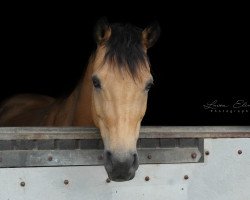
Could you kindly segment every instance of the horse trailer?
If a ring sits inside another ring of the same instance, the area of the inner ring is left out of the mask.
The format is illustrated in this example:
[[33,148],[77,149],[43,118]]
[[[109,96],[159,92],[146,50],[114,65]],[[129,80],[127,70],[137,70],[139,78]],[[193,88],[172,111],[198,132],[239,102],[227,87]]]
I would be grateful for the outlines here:
[[108,200],[112,199],[125,200],[132,200],[149,199],[160,200],[164,199],[171,200],[250,200],[250,126],[179,126],[181,127],[173,126],[169,127],[142,127],[137,145],[140,165],[133,180],[122,182],[114,182],[109,179],[103,165],[103,143],[98,129],[94,128],[70,127],[45,128],[39,127],[6,127],[0,128],[0,200],[100,200]]

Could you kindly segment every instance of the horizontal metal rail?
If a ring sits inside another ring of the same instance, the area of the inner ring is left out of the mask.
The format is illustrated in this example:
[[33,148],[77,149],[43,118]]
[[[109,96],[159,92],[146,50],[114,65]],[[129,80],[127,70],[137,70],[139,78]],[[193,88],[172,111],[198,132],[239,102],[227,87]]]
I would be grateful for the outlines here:
[[[0,151],[0,157],[1,159],[0,164],[0,168],[13,167],[21,167],[50,166],[76,166],[103,165],[103,159],[102,155],[104,150],[84,150],[14,150]],[[140,164],[155,164],[178,163],[198,163],[202,156],[200,151],[196,148],[163,148],[159,149],[153,148],[139,148],[138,150],[139,160]],[[196,157],[192,157],[193,153]]]
[[[142,126],[140,132],[140,139],[146,138],[150,139],[151,138],[250,138],[250,126]],[[59,139],[100,139],[101,137],[98,129],[93,127],[31,127],[0,127],[0,140],[36,140]]]

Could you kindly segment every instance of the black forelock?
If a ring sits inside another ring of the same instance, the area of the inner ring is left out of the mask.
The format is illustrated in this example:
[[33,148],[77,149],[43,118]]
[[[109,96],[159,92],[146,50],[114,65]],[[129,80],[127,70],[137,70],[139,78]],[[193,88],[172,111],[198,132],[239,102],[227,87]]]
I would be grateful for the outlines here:
[[110,25],[111,29],[111,35],[109,39],[106,43],[105,45],[107,49],[105,56],[105,61],[115,62],[118,67],[122,68],[127,69],[129,73],[133,76],[137,76],[138,68],[143,67],[145,67],[148,60],[147,56],[144,50],[143,51],[142,40],[142,29],[136,27],[129,24],[121,25],[123,24],[112,24]]

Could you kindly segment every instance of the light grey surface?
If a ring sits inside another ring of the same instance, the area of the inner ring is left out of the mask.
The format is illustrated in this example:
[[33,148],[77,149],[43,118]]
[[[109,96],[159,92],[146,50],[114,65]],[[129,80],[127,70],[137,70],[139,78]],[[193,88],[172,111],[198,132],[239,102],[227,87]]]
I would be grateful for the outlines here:
[[[250,138],[250,126],[161,126],[156,127],[152,126],[145,126],[141,127],[140,134],[140,138]],[[53,139],[100,139],[99,130],[95,128],[77,127],[0,127],[0,140],[4,140],[23,139],[28,140]]]
[[[250,194],[250,138],[243,138],[241,139],[205,139],[204,143],[205,147],[210,153],[205,159],[205,163],[175,164],[156,164],[140,165],[135,178],[128,182],[114,182],[106,183],[107,175],[103,166],[54,167],[18,168],[4,168],[0,169],[0,200],[86,200],[163,200],[249,200]],[[21,188],[20,183],[25,181],[25,186]],[[63,184],[66,179],[69,181],[68,185]],[[145,176],[149,176],[149,181],[145,181]],[[184,175],[188,175],[189,179],[184,179]],[[242,154],[238,154],[238,150],[242,150]]]
[[[38,150],[14,150],[0,151],[0,159],[1,157],[0,167],[17,167],[52,166],[70,166],[81,165],[85,166],[94,165],[103,165],[103,160],[99,158],[103,154],[103,150],[96,150]],[[152,163],[156,164],[163,163],[185,163],[198,162],[201,157],[201,153],[199,152],[198,148],[163,148],[159,149],[151,148],[145,149],[138,149],[139,161],[142,164],[148,164]],[[196,153],[196,158],[192,158],[191,155],[192,153]],[[150,154],[150,159],[148,158]],[[51,160],[48,159],[51,158]]]

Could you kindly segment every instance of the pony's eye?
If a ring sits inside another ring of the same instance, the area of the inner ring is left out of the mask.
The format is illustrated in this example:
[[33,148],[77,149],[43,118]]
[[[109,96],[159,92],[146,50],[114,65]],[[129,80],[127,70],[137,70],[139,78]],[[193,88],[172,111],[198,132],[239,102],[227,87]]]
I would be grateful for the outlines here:
[[148,91],[150,90],[153,85],[153,82],[150,82],[146,84],[145,90]]
[[98,89],[101,89],[101,83],[98,77],[97,76],[93,76],[92,79],[93,86]]

